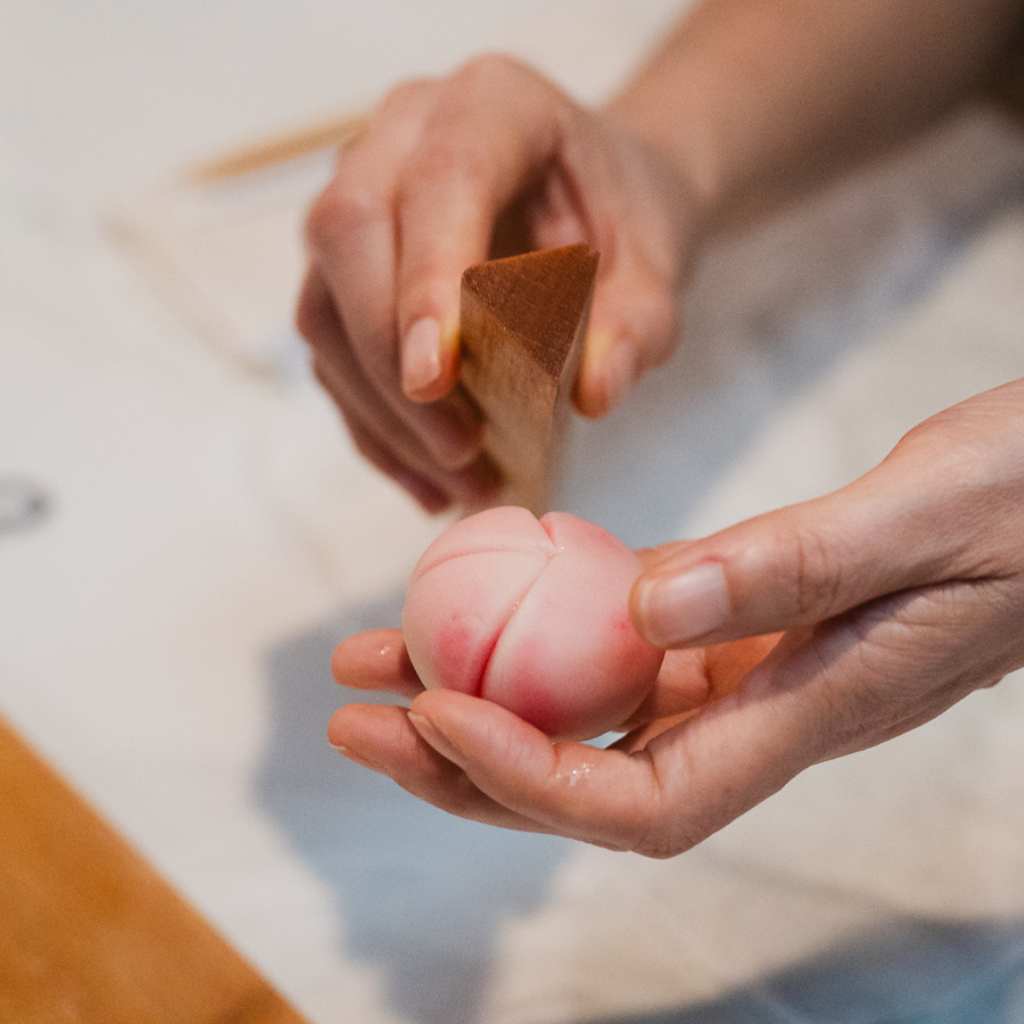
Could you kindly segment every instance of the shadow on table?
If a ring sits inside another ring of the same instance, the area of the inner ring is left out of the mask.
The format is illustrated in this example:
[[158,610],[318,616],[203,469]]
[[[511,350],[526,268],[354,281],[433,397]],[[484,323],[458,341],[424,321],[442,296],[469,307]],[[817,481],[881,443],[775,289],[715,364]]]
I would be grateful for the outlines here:
[[585,1024],[1018,1024],[1024,1020],[1024,922],[943,922],[902,919],[714,1001],[645,1014],[592,1019]]
[[479,1019],[477,1007],[502,922],[527,912],[543,900],[548,880],[568,845],[560,840],[493,829],[455,819],[410,797],[387,779],[345,761],[330,749],[324,734],[331,712],[347,701],[373,702],[373,695],[337,687],[328,679],[329,656],[339,638],[364,628],[398,623],[402,596],[396,593],[277,646],[269,655],[268,666],[273,730],[256,783],[258,798],[299,853],[336,895],[346,957],[360,960],[381,973],[390,1004],[400,1019],[426,1024],[472,1024]]

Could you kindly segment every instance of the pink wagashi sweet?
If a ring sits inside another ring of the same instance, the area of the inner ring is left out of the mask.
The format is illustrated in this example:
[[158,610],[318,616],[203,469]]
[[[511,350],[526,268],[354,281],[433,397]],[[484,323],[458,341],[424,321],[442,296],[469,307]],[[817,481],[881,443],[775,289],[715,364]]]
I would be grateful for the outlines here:
[[539,520],[523,507],[502,507],[479,513],[453,525],[427,549],[412,574],[401,623],[409,656],[425,686],[450,688],[495,701],[554,737],[589,738],[622,724],[641,703],[656,678],[664,654],[639,637],[628,616],[629,589],[642,568],[635,553],[599,526],[565,513],[549,513]]

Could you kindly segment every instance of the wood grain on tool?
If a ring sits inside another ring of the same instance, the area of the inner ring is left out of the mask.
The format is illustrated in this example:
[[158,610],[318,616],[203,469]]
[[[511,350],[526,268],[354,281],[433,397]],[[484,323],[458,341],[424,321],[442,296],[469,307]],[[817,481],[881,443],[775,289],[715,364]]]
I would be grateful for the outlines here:
[[302,1024],[303,1019],[193,910],[0,719],[0,1023],[5,1024],[259,1024]]
[[462,280],[460,332],[462,385],[482,410],[486,422],[485,447],[506,481],[499,503],[524,505],[538,514],[546,510],[552,474],[557,464],[558,449],[590,307],[599,255],[586,245],[575,245],[489,261],[467,269]]

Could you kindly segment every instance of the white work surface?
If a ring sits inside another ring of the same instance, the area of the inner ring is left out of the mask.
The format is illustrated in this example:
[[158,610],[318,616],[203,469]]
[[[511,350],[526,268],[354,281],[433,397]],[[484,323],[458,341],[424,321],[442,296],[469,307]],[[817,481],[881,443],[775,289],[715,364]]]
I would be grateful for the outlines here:
[[[675,5],[668,0],[481,3],[228,2],[45,4],[21,0],[5,4],[0,59],[0,478],[26,477],[50,495],[50,514],[32,528],[0,535],[0,707],[240,949],[314,1021],[365,1024],[733,1024],[737,1022],[1020,1022],[1024,1013],[1024,679],[1012,678],[889,746],[817,768],[691,854],[663,863],[456,822],[334,755],[323,737],[330,711],[347,697],[329,679],[331,646],[354,628],[396,622],[404,575],[437,528],[353,455],[328,404],[294,362],[275,377],[246,376],[155,290],[105,228],[112,210],[183,162],[247,138],[367,101],[400,77],[447,68],[475,50],[499,47],[527,56],[587,99],[602,96],[655,35]],[[608,422],[579,429],[561,506],[599,521],[634,544],[696,534],[842,484],[877,461],[914,422],[970,394],[1024,374],[1024,141],[994,116],[969,116],[890,165],[832,191],[797,216],[712,254],[686,303],[687,339],[678,358]],[[250,247],[236,271],[256,282],[272,254]],[[286,338],[290,314],[283,299],[268,332]]]

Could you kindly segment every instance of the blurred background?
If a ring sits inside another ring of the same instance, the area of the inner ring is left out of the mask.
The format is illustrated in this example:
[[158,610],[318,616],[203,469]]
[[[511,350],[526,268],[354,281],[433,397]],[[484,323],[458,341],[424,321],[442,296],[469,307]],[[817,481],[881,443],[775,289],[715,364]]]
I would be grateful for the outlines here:
[[[439,527],[361,463],[309,374],[291,323],[303,211],[332,166],[329,151],[212,187],[184,183],[181,169],[236,146],[364,107],[397,79],[447,70],[474,52],[502,48],[532,61],[584,100],[599,100],[617,84],[682,6],[677,0],[411,3],[71,2],[6,0],[0,59],[0,708],[246,956],[312,1020],[389,1024],[628,1024],[794,1022],[955,1024],[1024,1020],[1024,779],[1020,767],[1024,688],[1006,683],[886,747],[817,768],[689,855],[657,864],[541,837],[503,833],[448,818],[333,754],[323,735],[330,712],[347,697],[329,679],[329,650],[355,628],[397,623],[405,575]],[[992,110],[962,114],[911,150],[833,188],[799,211],[712,251],[685,303],[686,340],[677,358],[607,422],[576,426],[558,505],[597,521],[637,545],[697,534],[840,485],[878,461],[908,428],[938,409],[1021,374],[1024,312],[1024,137]]]

